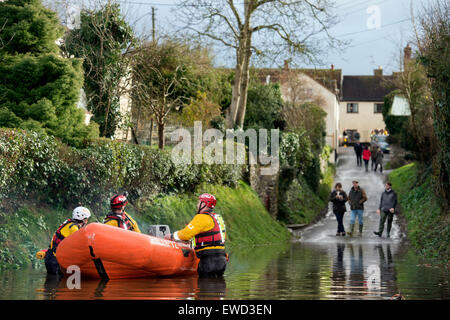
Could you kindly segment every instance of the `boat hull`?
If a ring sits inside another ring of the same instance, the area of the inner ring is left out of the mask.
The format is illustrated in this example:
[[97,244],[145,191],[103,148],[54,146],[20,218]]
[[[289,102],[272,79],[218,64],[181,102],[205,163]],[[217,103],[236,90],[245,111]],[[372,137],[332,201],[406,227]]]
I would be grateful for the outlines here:
[[91,223],[65,239],[59,244],[56,253],[56,257],[62,269],[66,271],[69,266],[79,266],[82,277],[114,279],[171,276],[191,275],[196,273],[199,260],[196,256],[194,251],[188,244],[171,241],[99,223]]

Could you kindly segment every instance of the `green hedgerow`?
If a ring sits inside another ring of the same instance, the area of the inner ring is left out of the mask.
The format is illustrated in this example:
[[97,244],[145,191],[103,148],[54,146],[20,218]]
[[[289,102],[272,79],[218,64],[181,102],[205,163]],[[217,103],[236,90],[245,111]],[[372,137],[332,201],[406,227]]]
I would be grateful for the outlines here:
[[222,185],[235,186],[241,177],[242,166],[222,164],[175,164],[170,152],[106,139],[99,139],[89,142],[84,149],[75,149],[44,133],[30,132],[22,130],[0,129],[0,193],[4,206],[7,198],[18,203],[25,198],[30,201],[49,203],[58,206],[69,207],[87,203],[96,209],[107,206],[107,200],[112,194],[125,190],[129,192],[131,202],[153,197],[159,194],[171,194],[192,191],[203,182]]

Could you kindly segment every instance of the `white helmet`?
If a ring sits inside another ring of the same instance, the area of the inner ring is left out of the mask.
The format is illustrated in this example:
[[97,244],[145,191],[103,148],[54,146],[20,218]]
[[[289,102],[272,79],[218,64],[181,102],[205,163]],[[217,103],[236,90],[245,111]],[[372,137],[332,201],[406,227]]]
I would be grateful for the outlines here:
[[72,218],[78,220],[82,221],[83,220],[86,218],[88,218],[91,216],[90,211],[86,208],[81,206],[74,209],[72,214]]

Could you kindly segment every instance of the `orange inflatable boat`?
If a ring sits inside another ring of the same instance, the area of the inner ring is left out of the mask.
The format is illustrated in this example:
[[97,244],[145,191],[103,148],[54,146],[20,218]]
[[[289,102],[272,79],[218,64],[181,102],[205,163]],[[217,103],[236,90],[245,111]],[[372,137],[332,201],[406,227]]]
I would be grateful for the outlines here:
[[55,255],[64,272],[69,266],[74,265],[79,267],[81,271],[81,276],[93,278],[108,279],[133,278],[186,275],[196,274],[197,267],[199,260],[196,256],[194,251],[188,244],[176,242],[99,223],[91,223],[65,239],[59,244]]

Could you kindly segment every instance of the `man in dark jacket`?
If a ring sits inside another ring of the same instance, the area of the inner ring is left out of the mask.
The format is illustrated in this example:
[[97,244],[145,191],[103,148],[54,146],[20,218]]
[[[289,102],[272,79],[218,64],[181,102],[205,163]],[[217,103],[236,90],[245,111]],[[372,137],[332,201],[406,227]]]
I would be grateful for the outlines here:
[[358,216],[359,230],[359,234],[362,235],[363,225],[363,218],[364,202],[368,200],[365,192],[359,185],[357,180],[352,181],[353,185],[348,195],[348,201],[350,205],[351,212],[350,223],[350,232],[347,233],[351,236],[353,233],[356,216]]
[[393,220],[393,215],[394,215],[397,203],[397,198],[396,193],[392,190],[392,186],[390,182],[386,182],[385,187],[385,191],[381,194],[380,204],[377,212],[380,216],[379,228],[378,232],[373,233],[381,237],[384,229],[384,225],[387,218],[387,236],[389,239]]
[[378,147],[376,145],[372,145],[370,149],[371,153],[371,170],[373,171],[376,165],[375,166],[376,160]]
[[354,148],[357,159],[357,166],[362,166],[362,156],[363,148],[359,141],[354,145]]
[[380,171],[382,174],[383,170],[383,158],[384,156],[382,150],[378,146],[375,158],[375,173],[377,170],[378,166],[380,166]]
[[345,231],[343,223],[343,218],[344,214],[346,211],[346,207],[345,203],[347,202],[348,198],[346,193],[342,190],[342,186],[340,182],[335,185],[335,190],[332,191],[330,195],[329,199],[333,204],[333,213],[335,214],[338,225],[336,236],[345,236]]

